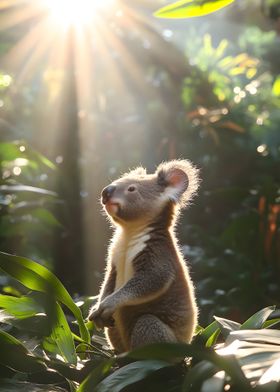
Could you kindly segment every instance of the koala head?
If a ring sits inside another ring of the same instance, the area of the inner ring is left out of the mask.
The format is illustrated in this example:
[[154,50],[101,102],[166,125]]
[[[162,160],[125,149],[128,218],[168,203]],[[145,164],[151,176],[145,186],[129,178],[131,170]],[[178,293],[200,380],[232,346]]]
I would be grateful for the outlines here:
[[122,226],[126,226],[134,224],[148,224],[153,222],[162,212],[167,206],[171,206],[171,212],[176,211],[180,207],[186,206],[195,193],[199,185],[198,170],[188,160],[174,160],[161,163],[153,174],[147,174],[145,169],[141,167],[127,173],[103,189],[101,197],[101,201],[107,213],[113,222]]

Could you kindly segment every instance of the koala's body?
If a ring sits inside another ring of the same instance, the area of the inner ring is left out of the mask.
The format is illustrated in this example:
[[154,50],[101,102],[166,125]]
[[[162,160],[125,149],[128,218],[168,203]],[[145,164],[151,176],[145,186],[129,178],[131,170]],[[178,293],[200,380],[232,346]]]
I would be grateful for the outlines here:
[[102,202],[107,213],[116,228],[109,248],[106,273],[97,304],[88,317],[100,328],[106,327],[106,335],[112,347],[119,353],[150,343],[161,342],[191,342],[197,322],[197,309],[192,282],[185,262],[180,252],[174,232],[174,226],[180,209],[188,203],[198,188],[197,170],[188,160],[175,160],[160,164],[154,174],[147,174],[144,168],[139,168],[128,173],[105,188],[102,193]]

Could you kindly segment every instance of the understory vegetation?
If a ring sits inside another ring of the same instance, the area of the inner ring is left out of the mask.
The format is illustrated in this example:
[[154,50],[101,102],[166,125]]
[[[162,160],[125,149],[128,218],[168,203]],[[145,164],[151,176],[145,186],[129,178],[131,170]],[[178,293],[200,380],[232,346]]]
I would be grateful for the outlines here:
[[0,331],[0,389],[4,391],[62,391],[88,392],[123,391],[160,390],[165,392],[178,391],[202,391],[217,392],[225,390],[239,391],[277,391],[280,366],[280,330],[276,329],[280,319],[274,307],[268,307],[261,310],[241,324],[234,321],[218,317],[206,327],[198,326],[196,336],[191,344],[176,343],[172,344],[165,343],[150,345],[116,356],[107,345],[104,337],[97,332],[92,324],[84,321],[93,298],[81,299],[75,303],[63,285],[49,270],[37,263],[28,259],[0,253],[0,268],[19,283],[17,296],[1,295],[0,300],[1,311],[0,320],[2,327]]

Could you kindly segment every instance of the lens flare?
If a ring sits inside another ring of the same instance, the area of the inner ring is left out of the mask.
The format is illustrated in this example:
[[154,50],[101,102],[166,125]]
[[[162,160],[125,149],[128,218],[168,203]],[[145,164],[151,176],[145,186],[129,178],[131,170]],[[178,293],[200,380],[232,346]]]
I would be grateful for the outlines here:
[[54,22],[62,26],[68,27],[66,26],[85,24],[89,23],[92,19],[97,10],[104,7],[104,2],[108,7],[108,0],[43,0],[43,2],[48,9],[49,9],[50,15]]

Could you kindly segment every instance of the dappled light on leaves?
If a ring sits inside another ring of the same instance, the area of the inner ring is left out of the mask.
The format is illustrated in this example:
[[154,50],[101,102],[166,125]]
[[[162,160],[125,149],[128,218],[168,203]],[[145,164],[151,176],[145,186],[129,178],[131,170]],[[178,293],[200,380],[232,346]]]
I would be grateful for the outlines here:
[[261,377],[259,381],[259,384],[262,385],[272,381],[280,381],[280,359],[278,359],[273,364]]

